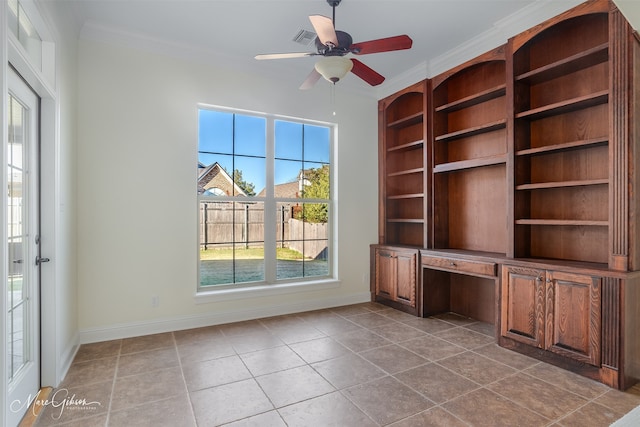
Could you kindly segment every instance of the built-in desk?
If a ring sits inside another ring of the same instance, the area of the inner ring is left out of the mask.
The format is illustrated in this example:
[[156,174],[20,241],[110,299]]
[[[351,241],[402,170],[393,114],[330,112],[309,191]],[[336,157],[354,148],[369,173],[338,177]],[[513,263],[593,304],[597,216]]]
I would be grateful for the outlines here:
[[424,249],[419,252],[421,256],[424,316],[429,316],[446,312],[452,312],[495,325],[499,325],[498,318],[499,287],[498,264],[495,258],[490,255],[505,257],[499,254],[474,253],[469,251],[435,250]]

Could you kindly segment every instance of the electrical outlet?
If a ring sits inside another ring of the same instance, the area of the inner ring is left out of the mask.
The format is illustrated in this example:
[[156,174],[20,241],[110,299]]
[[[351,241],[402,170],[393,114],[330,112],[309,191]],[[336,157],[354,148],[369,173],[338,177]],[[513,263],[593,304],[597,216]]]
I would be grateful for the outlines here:
[[159,296],[155,295],[151,297],[151,307],[156,308],[159,306]]

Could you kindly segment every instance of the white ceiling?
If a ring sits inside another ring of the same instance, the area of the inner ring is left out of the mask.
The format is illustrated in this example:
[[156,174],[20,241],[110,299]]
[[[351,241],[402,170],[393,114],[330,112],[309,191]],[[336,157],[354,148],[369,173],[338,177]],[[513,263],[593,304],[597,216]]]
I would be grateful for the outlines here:
[[[331,17],[332,10],[325,0],[62,0],[77,19],[78,28],[98,28],[147,39],[206,52],[232,62],[237,66],[250,67],[252,72],[280,76],[297,88],[311,70],[317,57],[263,61],[253,60],[255,54],[316,51],[314,46],[303,46],[291,40],[300,29],[313,30],[308,18],[312,13]],[[390,81],[406,72],[446,53],[493,29],[498,22],[535,3],[555,4],[563,3],[570,7],[577,2],[568,0],[344,0],[336,9],[336,28],[350,33],[355,42],[406,34],[413,38],[413,47],[409,50],[358,56],[360,60],[380,73]],[[369,87],[354,75],[349,75],[341,84],[364,88]]]

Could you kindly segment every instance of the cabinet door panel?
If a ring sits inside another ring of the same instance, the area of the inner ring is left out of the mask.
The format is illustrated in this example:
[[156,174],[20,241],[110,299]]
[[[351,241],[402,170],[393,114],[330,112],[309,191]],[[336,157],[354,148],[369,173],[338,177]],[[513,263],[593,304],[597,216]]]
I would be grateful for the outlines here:
[[396,297],[398,301],[409,305],[415,308],[416,302],[416,259],[417,257],[415,253],[410,253],[396,252],[396,259],[397,278],[396,290],[397,292]]
[[542,348],[544,344],[545,300],[544,272],[538,270],[509,267],[503,270],[502,287],[502,310],[501,331],[502,335],[530,345]]
[[396,264],[393,251],[379,250],[376,253],[376,295],[395,300]]
[[549,272],[547,284],[547,319],[546,346],[549,350],[590,364],[599,365],[600,361],[600,291],[601,279],[593,277],[559,272]]

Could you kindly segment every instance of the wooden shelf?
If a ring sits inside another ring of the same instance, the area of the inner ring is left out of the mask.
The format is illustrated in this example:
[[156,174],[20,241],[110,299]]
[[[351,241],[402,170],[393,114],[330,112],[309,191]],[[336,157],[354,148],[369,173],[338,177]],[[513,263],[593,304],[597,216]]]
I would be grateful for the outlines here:
[[438,142],[452,141],[453,140],[471,136],[491,132],[497,130],[506,128],[506,119],[504,119],[474,127],[465,129],[450,133],[441,135],[435,137],[435,141]]
[[501,154],[493,156],[467,160],[452,162],[439,164],[434,166],[433,171],[435,173],[451,172],[479,167],[502,164],[506,164],[507,156],[506,154]]
[[435,112],[451,112],[455,111],[485,102],[492,99],[505,95],[506,91],[506,85],[503,84],[478,93],[435,108]]
[[406,199],[424,198],[424,193],[414,193],[410,194],[393,195],[389,195],[388,194],[387,199],[393,200]]
[[410,126],[414,124],[421,123],[423,120],[423,113],[424,112],[420,111],[416,113],[402,118],[394,121],[387,124],[387,127],[391,128],[396,127],[405,127]]
[[409,223],[422,224],[424,223],[424,219],[418,218],[409,219],[403,218],[389,218],[388,217],[387,222],[392,223]]
[[408,150],[418,149],[423,147],[424,141],[422,140],[416,140],[418,141],[414,141],[396,146],[391,147],[387,148],[387,151],[390,152]]
[[583,180],[567,181],[551,182],[537,183],[518,185],[516,186],[516,190],[532,190],[543,189],[558,188],[569,187],[584,186],[601,185],[605,185],[609,183],[608,179],[594,179],[592,180]]
[[597,105],[606,103],[608,100],[608,91],[605,90],[588,95],[574,98],[560,102],[547,105],[537,108],[531,110],[527,110],[516,114],[515,119],[526,119],[535,120],[559,114],[575,111]]
[[590,146],[595,146],[606,145],[608,142],[608,137],[603,137],[599,138],[595,138],[591,139],[574,141],[565,143],[548,145],[548,146],[539,147],[521,150],[516,152],[516,156],[538,155],[552,153],[550,152],[564,151],[576,149],[586,148]]
[[517,82],[525,82],[531,84],[535,84],[554,79],[600,63],[608,62],[608,43],[604,43],[574,55],[514,77]]
[[387,174],[388,177],[393,177],[418,173],[422,173],[424,172],[424,168],[413,168],[415,169],[411,169],[399,171]]
[[515,224],[520,225],[533,225],[556,226],[601,226],[606,227],[609,225],[608,221],[584,220],[566,220],[544,219],[520,219],[515,221]]

